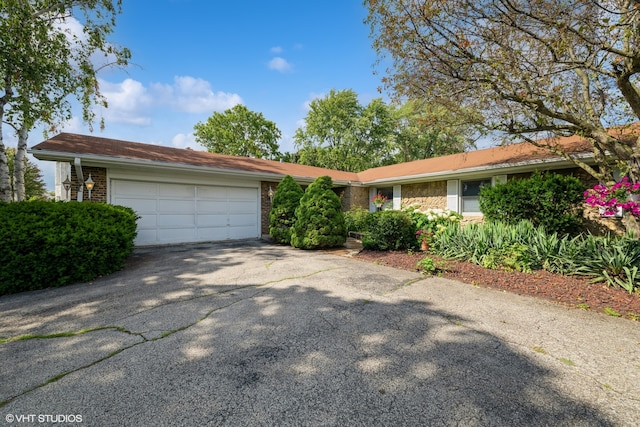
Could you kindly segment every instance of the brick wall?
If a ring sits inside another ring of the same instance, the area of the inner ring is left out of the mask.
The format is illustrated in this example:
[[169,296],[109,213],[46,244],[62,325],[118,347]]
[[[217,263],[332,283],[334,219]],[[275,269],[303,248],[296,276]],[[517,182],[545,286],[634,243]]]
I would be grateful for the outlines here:
[[[107,187],[106,168],[90,167],[83,166],[82,170],[85,182],[89,178],[89,174],[91,174],[91,178],[94,182],[94,187],[91,194],[91,200],[89,200],[88,191],[83,184],[83,201],[88,202],[88,201],[95,202],[107,202]],[[78,188],[80,184],[77,177],[75,166],[72,166],[70,179],[72,183],[71,185],[70,196],[72,201],[78,200],[77,199]]]
[[268,195],[270,188],[275,192],[279,183],[277,182],[261,182],[260,194],[261,202],[261,227],[262,235],[269,235],[269,215],[272,205],[271,201]]

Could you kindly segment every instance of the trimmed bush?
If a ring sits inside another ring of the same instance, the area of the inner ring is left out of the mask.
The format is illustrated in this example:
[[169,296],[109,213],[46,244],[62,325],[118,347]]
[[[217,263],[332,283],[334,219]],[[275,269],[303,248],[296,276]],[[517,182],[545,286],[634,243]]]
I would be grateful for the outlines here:
[[0,295],[66,285],[79,282],[85,282],[121,269],[127,257],[131,253],[136,235],[136,213],[129,208],[98,203],[74,203],[33,201],[16,203],[0,203],[0,291]]
[[416,227],[411,217],[408,213],[401,211],[388,210],[375,212],[371,214],[367,232],[362,239],[363,248],[374,250],[405,250],[416,247],[417,243],[415,235]]
[[501,222],[514,225],[523,220],[528,220],[535,226],[543,226],[549,233],[575,234],[581,230],[583,213],[582,205],[585,186],[575,177],[549,173],[542,175],[536,171],[530,178],[511,180],[506,183],[482,187],[480,193],[480,208],[487,222]]
[[348,211],[344,213],[345,223],[346,228],[350,233],[350,231],[362,233],[366,232],[368,230],[371,213],[366,209],[357,206],[352,208]]
[[341,246],[346,242],[347,233],[340,199],[332,190],[332,181],[330,177],[324,176],[316,179],[306,190],[295,213],[296,217],[291,236],[291,244],[295,247],[305,249],[327,248]]
[[275,242],[282,244],[290,244],[291,238],[291,229],[295,221],[295,211],[299,204],[304,192],[301,187],[291,176],[287,175],[283,179],[278,186],[273,197],[272,206],[269,217],[270,221],[269,233]]

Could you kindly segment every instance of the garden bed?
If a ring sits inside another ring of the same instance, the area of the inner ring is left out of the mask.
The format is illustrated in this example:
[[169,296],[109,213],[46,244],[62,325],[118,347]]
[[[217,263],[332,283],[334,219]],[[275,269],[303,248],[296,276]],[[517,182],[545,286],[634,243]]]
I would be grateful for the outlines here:
[[610,287],[603,283],[589,283],[589,278],[578,276],[564,276],[543,271],[536,271],[532,273],[510,272],[499,270],[491,270],[471,263],[445,260],[437,256],[423,253],[412,253],[396,251],[372,251],[364,250],[354,256],[355,259],[372,262],[406,270],[417,271],[416,263],[427,255],[439,265],[446,266],[439,274],[443,277],[456,280],[473,285],[502,290],[522,295],[534,296],[579,309],[591,310],[619,316],[636,321],[640,320],[640,297],[639,293],[631,294],[620,288]]

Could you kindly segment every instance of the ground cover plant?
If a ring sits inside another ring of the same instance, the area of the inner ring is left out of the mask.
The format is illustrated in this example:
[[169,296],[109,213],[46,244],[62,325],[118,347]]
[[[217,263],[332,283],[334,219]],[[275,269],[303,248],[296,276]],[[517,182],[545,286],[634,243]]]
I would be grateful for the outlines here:
[[127,257],[131,253],[136,235],[136,213],[130,208],[99,203],[75,203],[33,201],[29,202],[0,203],[0,266],[0,295],[50,287],[57,287],[80,282],[85,282],[121,269]]

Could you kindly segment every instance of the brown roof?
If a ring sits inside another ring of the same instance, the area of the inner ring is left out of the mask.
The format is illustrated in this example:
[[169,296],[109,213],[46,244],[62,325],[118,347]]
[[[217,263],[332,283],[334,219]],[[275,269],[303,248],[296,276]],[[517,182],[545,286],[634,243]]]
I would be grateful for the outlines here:
[[358,181],[355,173],[326,169],[317,167],[244,157],[225,155],[200,151],[124,141],[99,137],[66,133],[62,133],[36,145],[30,150],[36,158],[46,152],[52,152],[83,156],[84,155],[128,159],[134,159],[142,161],[172,164],[180,164],[232,171],[243,171],[261,174],[289,175],[299,178],[309,178],[314,179],[320,176],[328,176],[337,181]]
[[[114,159],[129,159],[153,163],[179,164],[216,169],[223,171],[243,171],[260,175],[290,175],[299,179],[311,179],[326,175],[331,177],[334,181],[367,183],[375,181],[394,180],[418,176],[424,177],[452,172],[495,167],[504,167],[541,160],[559,158],[556,154],[528,143],[520,143],[410,162],[371,169],[358,173],[346,172],[290,163],[226,155],[97,137],[66,133],[62,133],[36,145],[30,150],[35,157],[47,160],[54,160],[78,156],[90,156],[93,160],[109,158]],[[590,145],[578,136],[564,138],[545,140],[551,144],[559,144],[566,150],[588,154]]]
[[[525,142],[449,155],[370,169],[357,174],[362,182],[368,182],[387,179],[460,171],[472,169],[505,166],[515,166],[513,165],[560,157],[548,149],[539,147]],[[591,147],[589,143],[576,136],[557,139],[541,140],[540,143],[544,143],[561,146],[565,151],[572,153],[589,153]]]

